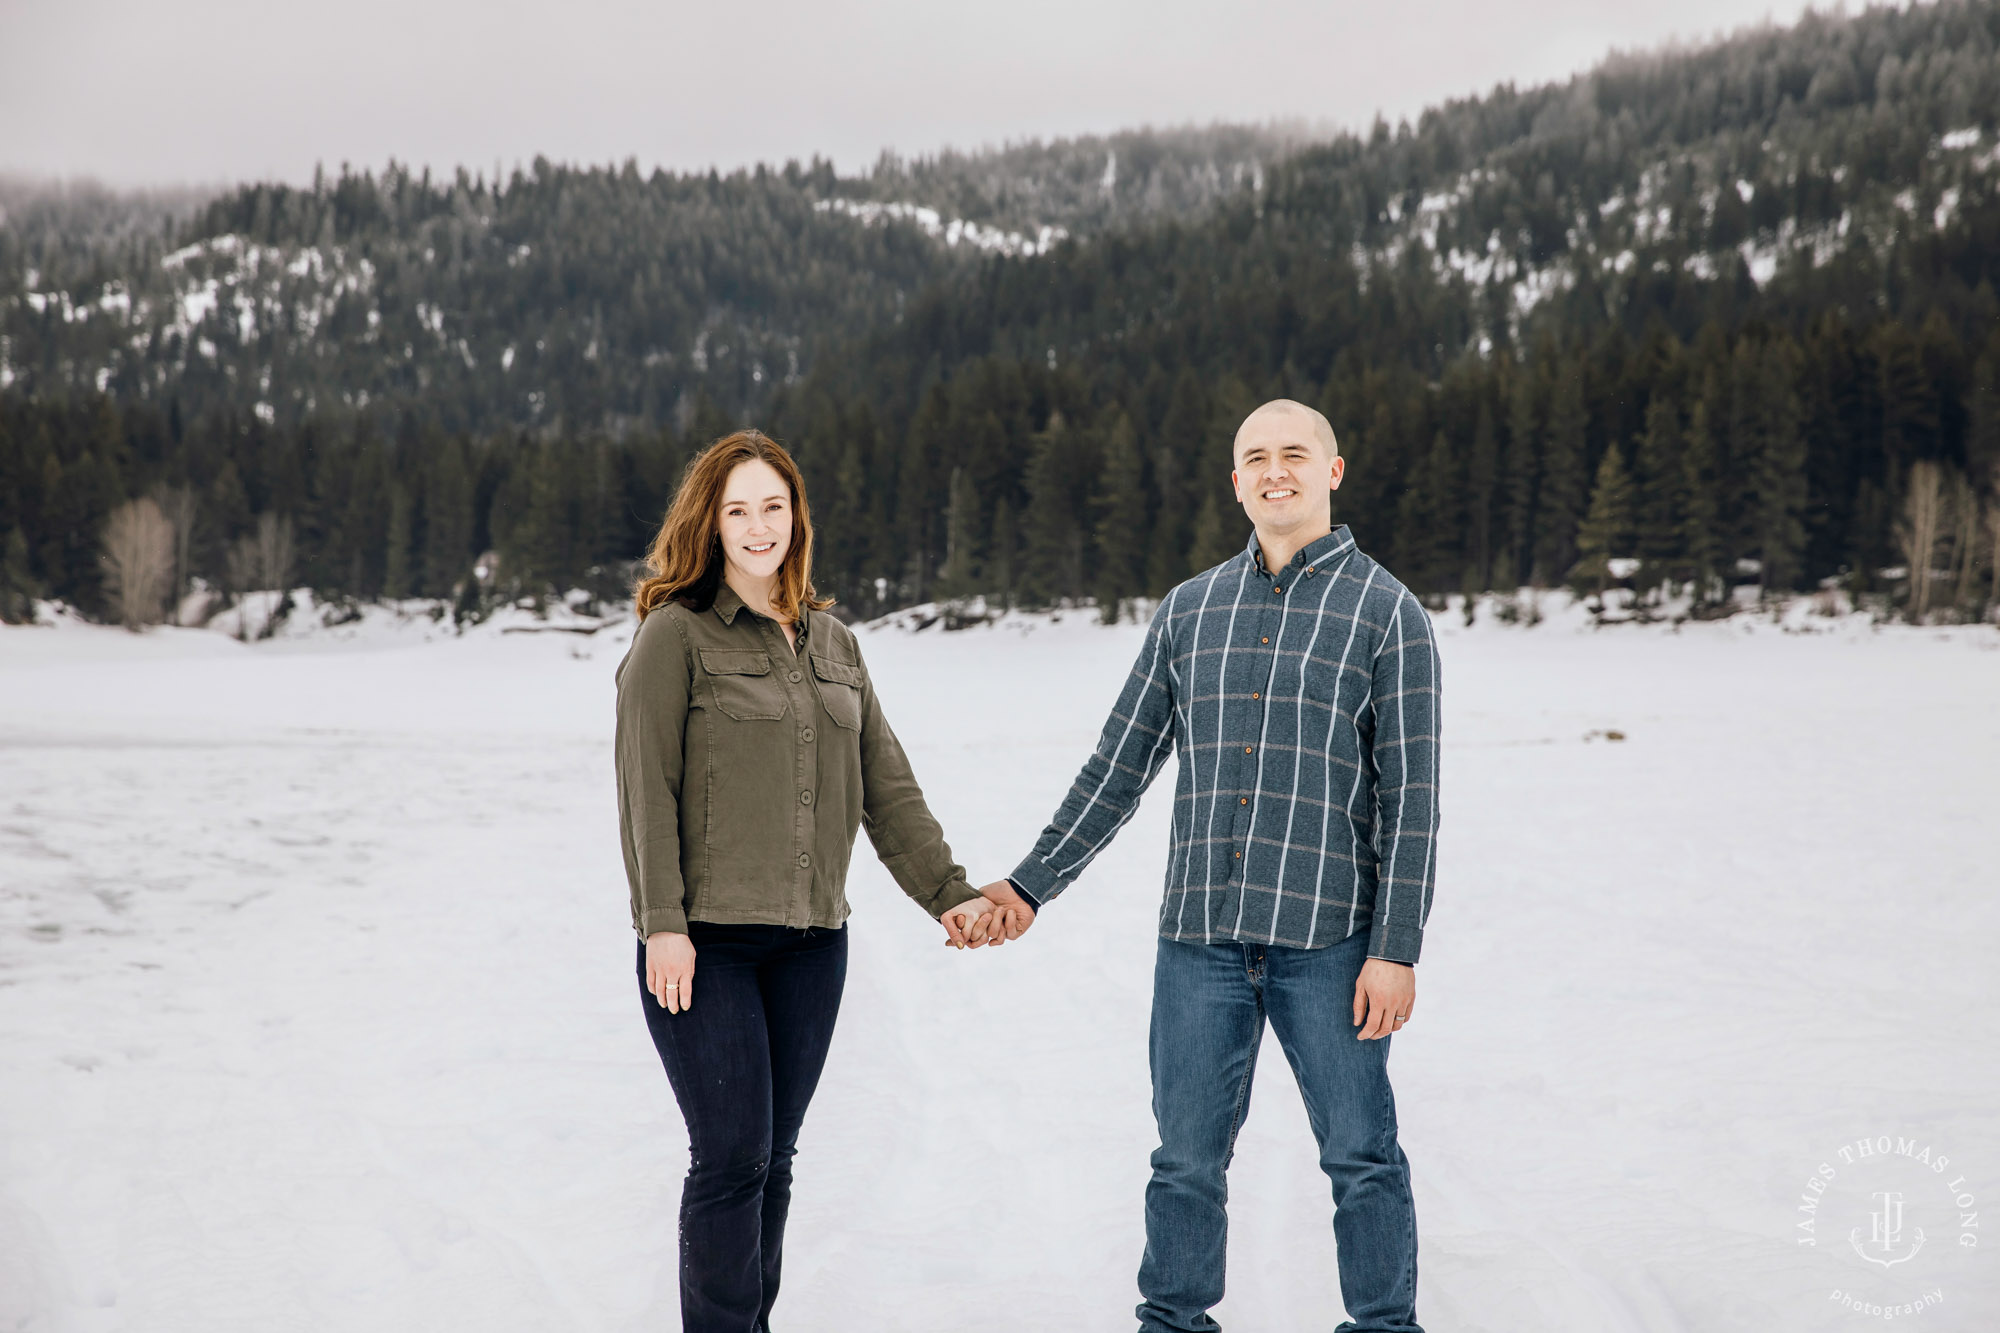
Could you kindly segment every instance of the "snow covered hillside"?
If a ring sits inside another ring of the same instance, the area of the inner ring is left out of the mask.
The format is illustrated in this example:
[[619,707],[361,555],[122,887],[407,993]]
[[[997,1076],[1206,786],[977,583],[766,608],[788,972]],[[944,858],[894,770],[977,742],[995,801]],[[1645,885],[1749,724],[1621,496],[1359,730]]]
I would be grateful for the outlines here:
[[[0,628],[0,1328],[48,1333],[110,1330],[653,1329],[675,1327],[675,1217],[686,1140],[639,1010],[609,764],[612,679],[630,624],[544,633],[393,631],[242,644],[210,631]],[[1559,616],[1532,630],[1439,617],[1447,694],[1443,845],[1414,1018],[1391,1059],[1420,1222],[1419,1318],[1434,1333],[1763,1333],[1863,1326],[1829,1291],[1900,1300],[1941,1290],[1920,1325],[1940,1331],[1995,1327],[2000,1278],[1931,1193],[1906,1200],[1931,1245],[1903,1268],[1861,1264],[1844,1239],[1869,1213],[1827,1219],[1820,1247],[1797,1243],[1798,1202],[1816,1168],[1861,1136],[1902,1135],[1948,1155],[1976,1196],[2000,1192],[1993,813],[2000,798],[2000,632],[1758,622],[1584,631]],[[960,955],[858,848],[851,980],[829,1069],[802,1142],[780,1326],[843,1333],[1129,1330],[1151,1130],[1144,1045],[1171,772],[1114,846],[1018,945]],[[1002,874],[1027,849],[1093,741],[1142,631],[1068,615],[950,633],[876,627],[861,642],[956,854],[978,880]],[[1267,1050],[1232,1174],[1231,1333],[1329,1333],[1342,1318],[1326,1188],[1288,1068]]]

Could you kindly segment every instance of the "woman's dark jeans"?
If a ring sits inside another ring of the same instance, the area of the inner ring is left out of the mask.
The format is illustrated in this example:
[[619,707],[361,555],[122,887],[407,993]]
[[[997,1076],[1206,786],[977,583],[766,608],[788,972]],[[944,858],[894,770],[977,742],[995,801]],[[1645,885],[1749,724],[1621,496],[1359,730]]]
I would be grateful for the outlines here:
[[683,1326],[686,1333],[768,1333],[768,1319],[779,1288],[782,1241],[790,1199],[796,1139],[827,1056],[845,980],[847,929],[693,923],[688,928],[696,955],[692,1008],[672,1014],[645,990],[645,943],[638,944],[638,976],[647,1023],[687,1124],[691,1160],[681,1199],[679,1268]]

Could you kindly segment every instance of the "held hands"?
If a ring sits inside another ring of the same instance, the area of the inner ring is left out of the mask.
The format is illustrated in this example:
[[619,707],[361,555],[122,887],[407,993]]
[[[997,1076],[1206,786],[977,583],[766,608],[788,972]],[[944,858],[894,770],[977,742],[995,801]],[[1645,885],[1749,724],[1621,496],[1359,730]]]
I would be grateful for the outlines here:
[[957,948],[976,948],[986,945],[996,946],[1020,938],[1033,923],[1035,911],[1013,888],[1006,879],[981,887],[981,897],[969,900],[947,911],[940,919],[947,932],[947,946]]
[[691,1009],[696,956],[696,952],[688,935],[662,931],[648,935],[646,939],[646,988],[669,1013],[679,1013]]

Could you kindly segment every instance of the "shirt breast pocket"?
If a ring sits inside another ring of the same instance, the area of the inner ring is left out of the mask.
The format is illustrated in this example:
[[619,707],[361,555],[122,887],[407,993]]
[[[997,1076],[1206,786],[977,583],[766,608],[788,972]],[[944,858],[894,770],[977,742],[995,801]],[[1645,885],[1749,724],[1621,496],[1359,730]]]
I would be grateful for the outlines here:
[[774,720],[784,716],[788,706],[784,690],[772,675],[769,655],[762,651],[702,649],[700,656],[716,706],[726,715],[738,721]]
[[859,730],[862,722],[862,704],[861,699],[862,673],[859,667],[814,656],[812,660],[814,672],[818,680],[820,695],[827,712],[835,723],[850,730]]

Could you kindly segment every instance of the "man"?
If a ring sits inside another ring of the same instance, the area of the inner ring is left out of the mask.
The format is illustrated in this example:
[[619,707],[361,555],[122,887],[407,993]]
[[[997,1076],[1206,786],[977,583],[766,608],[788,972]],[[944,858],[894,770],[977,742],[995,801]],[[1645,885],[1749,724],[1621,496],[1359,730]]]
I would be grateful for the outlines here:
[[1242,1121],[1267,1016],[1296,1075],[1332,1188],[1342,1296],[1349,1316],[1337,1333],[1422,1333],[1414,1312],[1417,1241],[1408,1162],[1397,1140],[1394,1101],[1386,1070],[1390,1038],[1413,1014],[1414,970],[1432,897],[1438,812],[1439,662],[1428,615],[1414,596],[1330,522],[1331,498],[1345,471],[1330,424],[1317,410],[1279,399],[1254,410],[1235,435],[1232,484],[1256,531],[1243,552],[1177,586],[1164,598],[1096,749],[1034,848],[1008,879],[986,887],[1006,938],[1019,938],[1038,910],[1070,885],[1131,815],[1171,748],[1180,761],[1158,948],[1149,1052],[1160,1146],[1153,1154],[1137,1315],[1145,1333],[1205,1333],[1220,1327],[1208,1313],[1224,1292],[1226,1171]]

